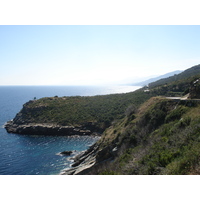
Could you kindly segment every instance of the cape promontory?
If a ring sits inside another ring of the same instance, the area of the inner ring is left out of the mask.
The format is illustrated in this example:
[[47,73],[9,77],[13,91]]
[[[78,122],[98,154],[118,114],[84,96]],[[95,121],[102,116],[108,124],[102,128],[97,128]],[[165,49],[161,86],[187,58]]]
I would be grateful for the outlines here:
[[9,121],[5,124],[5,128],[8,133],[43,135],[97,135],[102,134],[104,130],[110,126],[113,120],[123,118],[126,108],[133,103],[137,105],[149,98],[152,95],[144,93],[144,94],[142,90],[139,90],[131,93],[108,95],[83,97],[79,96],[65,97],[46,97],[44,98],[31,100],[24,104],[22,109],[16,115],[13,120]]

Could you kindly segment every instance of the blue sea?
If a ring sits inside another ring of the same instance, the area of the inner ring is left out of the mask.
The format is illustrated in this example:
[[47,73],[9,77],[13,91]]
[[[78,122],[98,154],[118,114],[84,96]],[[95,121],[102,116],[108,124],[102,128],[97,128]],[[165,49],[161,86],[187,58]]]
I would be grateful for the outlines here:
[[[20,111],[24,103],[35,98],[58,96],[60,97],[65,96],[88,96],[130,92],[140,88],[135,86],[119,86],[105,87],[83,86],[0,86],[0,150],[0,175],[56,175],[61,173],[63,169],[70,167],[71,161],[69,158],[87,149],[99,139],[99,137],[83,136],[76,136],[72,137],[64,136],[39,136],[35,135],[31,136],[14,134],[8,134],[4,128],[4,124],[15,117],[16,113]],[[66,150],[72,150],[75,152],[70,156],[62,156],[58,153]]]

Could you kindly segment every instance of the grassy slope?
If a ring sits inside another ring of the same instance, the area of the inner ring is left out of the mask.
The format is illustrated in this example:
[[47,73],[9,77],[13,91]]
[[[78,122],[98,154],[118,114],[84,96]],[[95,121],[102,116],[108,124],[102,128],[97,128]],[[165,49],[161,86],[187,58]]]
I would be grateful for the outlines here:
[[[99,143],[101,151],[99,153],[104,162],[101,162],[91,169],[89,173],[94,174],[200,174],[200,113],[200,104],[179,103],[161,98],[154,97],[141,106],[136,113],[126,117],[105,131],[105,132]],[[117,149],[115,156],[113,153],[113,148]],[[100,156],[97,155],[97,161]],[[104,155],[100,153],[104,151]],[[112,162],[109,161],[111,158]]]

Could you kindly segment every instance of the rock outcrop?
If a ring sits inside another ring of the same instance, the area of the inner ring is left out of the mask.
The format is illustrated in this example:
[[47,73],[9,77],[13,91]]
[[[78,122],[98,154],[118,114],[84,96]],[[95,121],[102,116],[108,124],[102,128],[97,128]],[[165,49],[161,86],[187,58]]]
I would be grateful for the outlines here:
[[102,170],[108,162],[112,161],[118,154],[118,150],[116,146],[117,145],[115,141],[111,143],[107,146],[105,146],[103,141],[100,139],[99,141],[94,144],[87,150],[74,157],[74,162],[71,166],[71,168],[65,169],[61,172],[61,175],[87,175],[98,174],[100,168]]
[[89,170],[94,164],[95,166],[96,160],[96,155],[98,151],[99,146],[96,144],[95,144],[92,146],[87,150],[78,155],[74,158],[74,163],[73,163],[71,168],[65,169],[61,172],[61,175],[70,175],[85,174],[85,170],[86,172],[88,168]]
[[[48,107],[44,102],[43,104],[37,103],[37,100],[31,100],[23,105],[23,107],[20,112],[16,114],[15,118],[12,120],[7,122],[4,126],[8,133],[13,133],[29,135],[65,135],[69,136],[76,135],[82,136],[83,135],[99,135],[103,131],[94,124],[96,123],[91,122],[87,122],[79,124],[80,123],[76,123],[76,125],[66,125],[58,123],[55,119],[49,120],[45,119],[49,117],[47,112],[44,116],[44,111],[49,108]],[[42,114],[43,118],[39,119]]]
[[59,153],[62,155],[69,156],[74,152],[72,151],[64,151]]
[[68,136],[75,135],[95,135],[98,133],[94,133],[84,127],[66,126],[57,125],[49,124],[37,124],[33,123],[25,124],[17,124],[13,122],[15,121],[10,121],[5,124],[5,129],[6,129],[8,133],[13,133],[31,135],[70,135]]
[[190,93],[189,98],[192,99],[200,99],[200,79],[195,80],[192,84],[191,82],[190,89]]

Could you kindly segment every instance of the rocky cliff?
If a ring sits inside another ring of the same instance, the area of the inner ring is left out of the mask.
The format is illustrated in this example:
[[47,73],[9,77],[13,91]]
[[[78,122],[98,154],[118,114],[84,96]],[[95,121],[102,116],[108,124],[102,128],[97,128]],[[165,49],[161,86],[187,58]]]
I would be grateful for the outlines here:
[[49,124],[38,124],[34,123],[24,124],[17,124],[13,121],[10,121],[6,123],[5,128],[6,129],[8,133],[13,133],[31,135],[70,135],[68,136],[75,135],[95,135],[98,134],[90,131],[92,130],[87,129],[84,127],[65,126]]
[[9,134],[10,133],[24,134],[31,135],[70,135],[68,136],[75,135],[96,135],[100,134],[102,130],[101,129],[96,127],[95,123],[89,122],[82,123],[74,125],[64,125],[60,124],[55,120],[52,121],[48,120],[48,116],[44,115],[45,111],[49,109],[47,104],[38,104],[35,99],[34,101],[30,101],[24,104],[23,107],[19,113],[17,113],[17,114],[13,120],[9,121],[5,124],[5,128]]
[[8,122],[5,127],[8,132],[24,134],[33,134],[68,135],[72,135],[76,134],[81,135],[102,134],[104,130],[110,126],[113,120],[118,119],[124,116],[124,112],[128,106],[133,104],[136,105],[140,104],[150,97],[151,95],[143,92],[143,90],[139,90],[131,93],[107,95],[86,97],[74,96],[76,97],[48,97],[30,101],[24,104],[20,112],[15,116],[13,120]]

